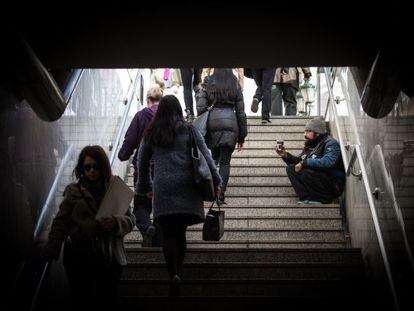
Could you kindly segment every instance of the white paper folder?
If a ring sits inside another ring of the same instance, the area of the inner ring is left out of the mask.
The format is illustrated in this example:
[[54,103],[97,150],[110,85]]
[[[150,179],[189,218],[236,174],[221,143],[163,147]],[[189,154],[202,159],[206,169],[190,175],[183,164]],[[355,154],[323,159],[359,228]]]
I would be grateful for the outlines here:
[[115,215],[125,215],[129,207],[133,197],[134,193],[119,176],[113,176],[107,191],[102,201],[98,211],[96,215],[96,219],[101,219],[99,218]]

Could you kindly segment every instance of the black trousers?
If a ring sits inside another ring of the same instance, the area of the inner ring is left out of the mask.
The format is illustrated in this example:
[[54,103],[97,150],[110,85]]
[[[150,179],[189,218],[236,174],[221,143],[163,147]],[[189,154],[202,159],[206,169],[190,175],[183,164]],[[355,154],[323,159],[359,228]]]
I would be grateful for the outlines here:
[[212,156],[213,158],[219,166],[219,173],[222,178],[223,184],[222,182],[221,196],[223,197],[226,190],[227,184],[229,179],[230,169],[230,163],[232,154],[234,150],[234,148],[226,147],[217,147],[212,149]]
[[262,117],[269,117],[271,106],[271,94],[272,86],[274,79],[276,68],[265,68],[261,69],[252,69],[253,77],[257,87],[254,97],[263,102],[262,103]]
[[327,203],[331,203],[335,197],[335,186],[336,184],[334,178],[325,172],[321,172],[309,169],[303,169],[297,173],[294,168],[296,166],[292,164],[287,166],[286,170],[293,187],[300,200],[307,200],[318,201],[325,204]]
[[163,235],[163,246],[162,246],[168,272],[170,279],[177,275],[181,278],[184,259],[187,246],[186,239],[187,221],[184,215],[170,215],[166,216],[159,217],[155,220],[161,227]]
[[184,100],[186,109],[190,114],[194,115],[193,100],[193,95],[192,93],[193,91],[201,81],[201,77],[202,69],[200,68],[180,68],[184,92]]

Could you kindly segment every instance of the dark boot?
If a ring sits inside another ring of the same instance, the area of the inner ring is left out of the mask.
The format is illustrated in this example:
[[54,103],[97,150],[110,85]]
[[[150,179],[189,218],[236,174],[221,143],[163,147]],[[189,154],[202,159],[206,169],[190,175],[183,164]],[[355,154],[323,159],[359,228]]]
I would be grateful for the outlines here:
[[180,286],[181,280],[179,276],[177,275],[173,275],[175,276],[171,279],[169,289],[169,297],[179,297],[181,293],[180,292]]

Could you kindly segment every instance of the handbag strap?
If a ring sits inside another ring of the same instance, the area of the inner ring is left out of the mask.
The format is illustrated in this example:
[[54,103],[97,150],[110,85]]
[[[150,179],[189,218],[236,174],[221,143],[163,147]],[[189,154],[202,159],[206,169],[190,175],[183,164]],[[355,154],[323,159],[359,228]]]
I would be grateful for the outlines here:
[[212,203],[209,209],[209,212],[213,207],[215,203],[216,203],[218,207],[219,212],[220,210],[220,204],[218,204],[218,196]]
[[[190,145],[190,154],[192,155],[193,152],[197,152],[198,153],[196,141],[195,140],[195,136],[193,130],[193,125],[191,124],[189,124],[189,129]],[[198,157],[198,154],[197,155]]]
[[[190,146],[191,156],[194,149],[195,152],[199,152],[196,140],[195,141],[194,128],[192,124],[189,124],[189,132],[190,142]],[[213,201],[211,206],[209,210],[211,210],[215,203],[217,204],[219,211],[220,209],[220,204],[218,204],[218,195],[214,201]]]

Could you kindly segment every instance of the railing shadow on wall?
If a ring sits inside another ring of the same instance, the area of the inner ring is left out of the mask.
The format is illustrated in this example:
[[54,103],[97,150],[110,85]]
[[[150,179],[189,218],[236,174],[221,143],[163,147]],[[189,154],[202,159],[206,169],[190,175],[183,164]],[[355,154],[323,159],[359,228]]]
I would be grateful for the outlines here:
[[[349,68],[325,69],[325,80],[328,90],[329,101],[325,117],[333,126],[333,134],[340,142],[345,166],[347,173],[346,198],[346,211],[352,246],[361,248],[366,267],[367,275],[374,293],[392,308],[396,310],[403,310],[407,308],[409,296],[408,292],[413,288],[413,258],[412,254],[413,242],[410,238],[413,232],[412,223],[412,202],[409,208],[411,214],[400,207],[411,203],[406,202],[403,196],[398,197],[394,188],[398,183],[394,180],[400,178],[395,174],[391,174],[392,168],[384,155],[385,150],[390,149],[391,154],[404,152],[404,146],[398,139],[394,142],[394,138],[412,129],[402,124],[405,118],[410,118],[414,122],[414,113],[408,113],[405,117],[399,116],[397,119],[392,111],[386,118],[375,119],[368,116],[362,109],[360,96]],[[404,174],[404,166],[400,173],[405,176],[409,175],[410,171]],[[396,123],[400,124],[395,130]]]

